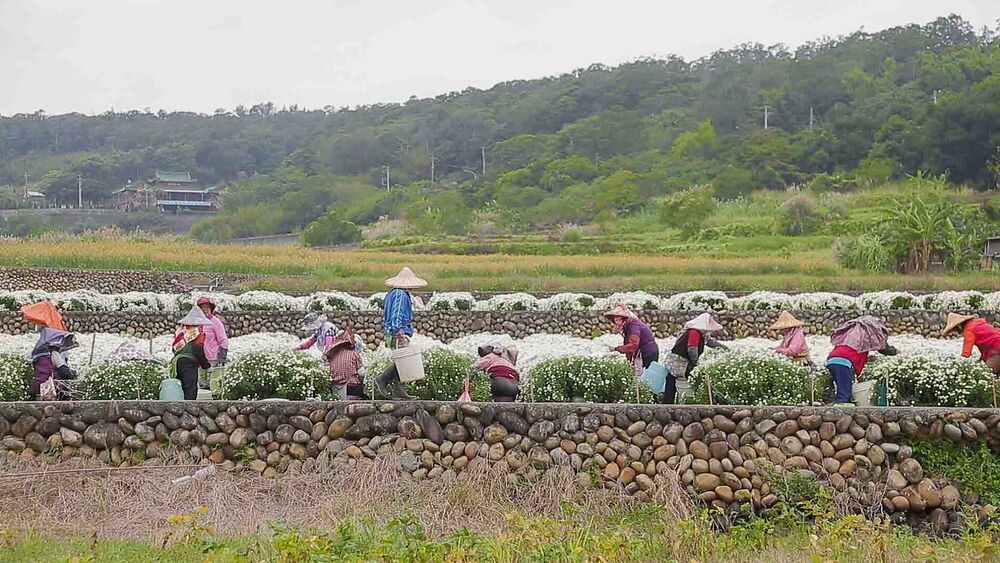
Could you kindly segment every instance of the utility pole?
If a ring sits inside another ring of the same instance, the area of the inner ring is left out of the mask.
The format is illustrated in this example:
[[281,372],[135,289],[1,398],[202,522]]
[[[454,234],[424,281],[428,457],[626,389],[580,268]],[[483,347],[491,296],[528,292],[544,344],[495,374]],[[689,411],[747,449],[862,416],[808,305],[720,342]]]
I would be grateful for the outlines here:
[[431,183],[433,183],[435,178],[435,165],[436,159],[432,152],[430,159],[431,168],[430,169],[430,179]]
[[384,173],[383,184],[386,188],[387,192],[389,191],[391,186],[390,179],[390,168],[388,165],[384,165],[383,168]]
[[82,175],[78,175],[78,208],[82,209]]
[[485,146],[481,146],[482,162],[482,174],[485,175],[486,173],[486,157]]
[[769,106],[765,105],[764,108],[764,130],[768,130],[768,118]]
[[938,90],[934,90],[932,94],[934,106],[938,104],[938,95],[940,91]]
[[24,175],[24,199],[27,200],[28,198],[28,182],[29,176],[27,172],[25,172]]
[[813,107],[810,107],[809,126],[809,130],[813,132],[814,122],[814,112]]

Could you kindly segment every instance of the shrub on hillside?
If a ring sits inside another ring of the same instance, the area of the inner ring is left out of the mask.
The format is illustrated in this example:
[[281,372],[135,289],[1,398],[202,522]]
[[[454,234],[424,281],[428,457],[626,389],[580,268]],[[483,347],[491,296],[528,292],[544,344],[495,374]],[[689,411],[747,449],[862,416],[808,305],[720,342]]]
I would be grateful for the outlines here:
[[706,187],[700,187],[686,190],[665,198],[661,210],[661,221],[671,227],[679,229],[685,238],[689,238],[696,234],[706,220],[715,212],[716,206],[712,190]]
[[778,224],[779,231],[784,234],[795,236],[805,235],[811,233],[822,218],[821,214],[815,201],[806,195],[799,195],[789,199],[779,207]]
[[355,243],[362,239],[362,231],[356,224],[342,219],[335,213],[329,213],[309,224],[303,231],[301,237],[303,244],[308,247],[325,246]]
[[298,400],[328,398],[329,373],[317,359],[304,352],[282,350],[250,353],[242,356],[227,367],[222,383],[222,398],[229,400],[259,400],[271,398]]
[[82,388],[88,400],[149,400],[158,399],[161,382],[168,377],[167,367],[157,362],[140,360],[119,363],[107,362],[87,369],[82,376]]
[[29,399],[30,387],[34,374],[30,363],[20,356],[9,354],[0,354],[0,401],[21,401]]
[[787,358],[770,352],[754,351],[720,351],[708,355],[691,374],[690,382],[699,403],[708,404],[708,384],[711,382],[713,401],[717,404],[746,405],[796,405],[806,403],[811,399],[811,385],[815,397],[820,397],[828,384],[828,378],[822,377],[815,381],[811,380],[810,370],[792,362]]
[[544,402],[566,402],[578,400],[599,403],[630,403],[635,402],[648,403],[652,401],[652,393],[636,378],[632,365],[620,356],[587,357],[583,356],[567,356],[544,361],[531,368],[531,376],[523,397],[525,401]]
[[887,381],[887,398],[890,405],[909,406],[992,407],[992,372],[983,362],[972,359],[940,354],[926,354],[917,356],[899,356],[883,358],[862,373],[862,380]]

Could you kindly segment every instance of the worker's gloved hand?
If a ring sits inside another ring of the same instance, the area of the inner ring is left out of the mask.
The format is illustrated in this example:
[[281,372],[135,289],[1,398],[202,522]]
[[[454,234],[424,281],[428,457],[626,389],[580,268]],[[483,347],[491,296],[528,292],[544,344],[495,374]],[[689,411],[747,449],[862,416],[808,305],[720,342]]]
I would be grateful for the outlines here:
[[692,364],[697,364],[699,357],[699,350],[697,346],[692,346],[687,348],[688,361]]
[[228,353],[228,349],[224,348],[219,350],[218,359],[218,365],[222,366],[226,365]]

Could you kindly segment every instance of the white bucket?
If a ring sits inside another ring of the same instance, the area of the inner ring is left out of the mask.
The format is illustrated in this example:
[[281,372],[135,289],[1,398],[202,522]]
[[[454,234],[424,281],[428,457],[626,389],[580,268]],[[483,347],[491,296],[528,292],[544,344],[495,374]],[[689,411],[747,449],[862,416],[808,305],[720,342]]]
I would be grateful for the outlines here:
[[867,407],[872,406],[871,399],[875,387],[877,382],[873,380],[871,381],[855,382],[852,388],[852,399],[856,406],[863,407]]
[[392,354],[393,360],[399,374],[400,382],[407,383],[424,379],[425,375],[421,353],[413,347],[405,347],[392,350]]

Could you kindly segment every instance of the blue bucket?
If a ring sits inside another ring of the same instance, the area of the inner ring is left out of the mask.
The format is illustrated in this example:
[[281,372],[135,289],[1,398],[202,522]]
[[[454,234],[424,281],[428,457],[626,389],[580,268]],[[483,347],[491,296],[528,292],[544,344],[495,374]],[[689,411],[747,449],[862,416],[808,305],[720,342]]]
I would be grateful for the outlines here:
[[663,393],[665,390],[666,379],[669,374],[669,369],[658,362],[652,362],[649,367],[644,370],[639,379],[654,393]]
[[165,379],[160,383],[159,396],[159,400],[164,401],[183,401],[184,399],[183,389],[179,379]]

